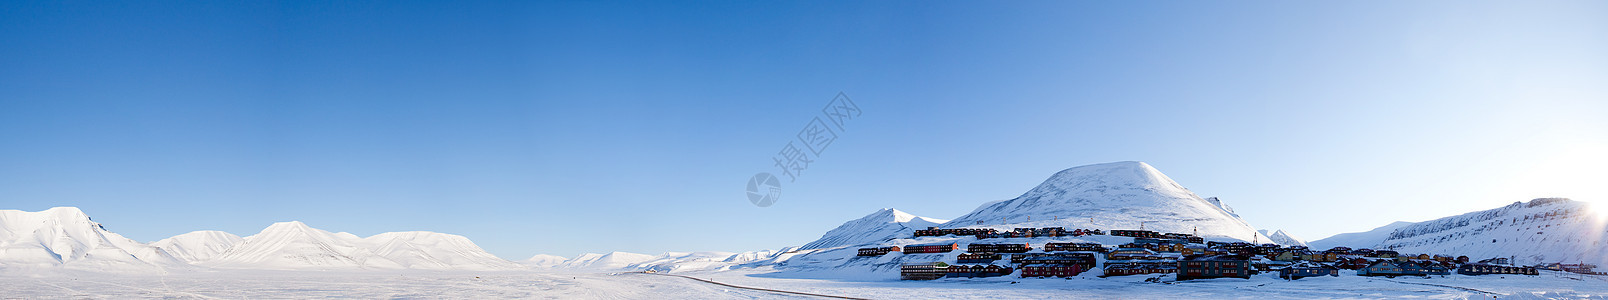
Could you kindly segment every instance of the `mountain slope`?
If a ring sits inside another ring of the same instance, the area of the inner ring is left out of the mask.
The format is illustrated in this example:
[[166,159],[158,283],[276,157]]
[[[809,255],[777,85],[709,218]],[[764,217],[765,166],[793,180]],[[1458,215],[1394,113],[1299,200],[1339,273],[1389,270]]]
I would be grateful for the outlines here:
[[161,271],[172,268],[183,268],[186,264],[159,248],[139,243],[107,230],[102,224],[93,221],[77,207],[57,207],[38,212],[27,212],[16,210],[0,210],[0,269],[14,270],[38,268],[60,268],[99,271]]
[[1334,247],[1347,247],[1356,249],[1365,248],[1374,248],[1390,236],[1389,235],[1397,229],[1415,224],[1411,222],[1399,221],[1364,232],[1358,232],[1337,234],[1323,239],[1312,241],[1308,243],[1309,247],[1320,250],[1330,249]]
[[194,231],[154,242],[150,245],[164,250],[176,257],[188,263],[195,263],[213,259],[244,240],[240,237],[223,231]]
[[849,221],[826,233],[820,238],[803,246],[801,249],[815,249],[875,243],[893,239],[911,236],[915,230],[938,226],[948,221],[916,216],[891,208],[885,208],[861,218]]
[[1543,198],[1524,202],[1517,202],[1503,207],[1418,223],[1395,230],[1380,244],[1378,248],[1395,250],[1405,253],[1421,253],[1465,255],[1475,259],[1499,257],[1511,257],[1516,259],[1515,263],[1528,264],[1562,262],[1582,262],[1608,266],[1608,225],[1608,221],[1596,214],[1588,203],[1559,198]]
[[946,223],[944,227],[967,227],[1000,225],[1004,227],[1040,227],[1057,226],[1069,228],[1144,229],[1164,232],[1193,233],[1198,228],[1198,234],[1209,239],[1260,240],[1269,240],[1237,217],[1220,201],[1208,201],[1189,191],[1146,163],[1140,162],[1117,162],[1076,167],[1060,171],[1033,189],[1014,199],[988,203],[968,214]]

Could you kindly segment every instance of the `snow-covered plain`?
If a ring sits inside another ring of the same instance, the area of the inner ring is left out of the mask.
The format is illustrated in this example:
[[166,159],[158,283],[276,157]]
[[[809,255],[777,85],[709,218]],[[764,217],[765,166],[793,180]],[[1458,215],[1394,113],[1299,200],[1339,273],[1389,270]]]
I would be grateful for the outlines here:
[[[522,271],[298,271],[230,270],[141,275],[94,273],[64,273],[21,275],[0,275],[0,298],[53,299],[211,298],[248,299],[323,298],[576,299],[788,299],[808,297],[727,287],[670,276],[636,273]],[[1608,299],[1608,278],[1546,272],[1539,276],[1452,276],[1429,278],[1374,278],[1353,276],[1349,271],[1339,277],[1322,277],[1288,281],[1265,274],[1248,279],[1222,279],[1175,282],[1163,275],[1159,283],[1145,281],[1155,276],[1130,276],[1106,278],[1083,276],[1066,279],[1015,278],[943,279],[932,281],[901,281],[894,278],[846,280],[812,278],[769,268],[708,272],[691,272],[684,275],[740,286],[870,299],[992,299],[1173,298],[1184,295],[1213,298],[1330,299],[1334,298],[1511,299]]]

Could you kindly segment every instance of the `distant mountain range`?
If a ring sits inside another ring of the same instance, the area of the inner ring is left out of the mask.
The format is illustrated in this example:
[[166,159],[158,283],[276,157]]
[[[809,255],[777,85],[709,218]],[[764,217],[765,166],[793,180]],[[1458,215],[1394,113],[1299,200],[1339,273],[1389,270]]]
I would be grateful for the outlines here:
[[1420,223],[1397,222],[1365,232],[1341,234],[1306,243],[1282,231],[1255,230],[1218,198],[1200,198],[1144,162],[1119,162],[1075,167],[1058,172],[1033,189],[1014,199],[984,203],[972,212],[952,220],[920,217],[888,207],[849,221],[801,247],[745,252],[671,252],[655,255],[620,252],[585,254],[570,258],[542,254],[520,262],[507,261],[486,252],[463,236],[431,232],[390,232],[367,237],[323,231],[295,221],[272,224],[255,235],[241,237],[221,231],[195,231],[144,245],[107,230],[77,208],[60,207],[38,212],[0,210],[0,272],[56,269],[119,272],[157,272],[204,269],[342,270],[482,270],[539,269],[582,272],[624,270],[682,271],[764,267],[826,271],[833,276],[867,276],[865,271],[893,271],[907,256],[888,256],[870,260],[853,260],[855,248],[871,246],[902,246],[954,239],[912,238],[916,229],[974,227],[1007,230],[1018,227],[1051,227],[1104,229],[1145,229],[1163,232],[1194,233],[1211,240],[1307,245],[1317,250],[1339,246],[1395,250],[1406,253],[1467,255],[1474,258],[1513,257],[1521,263],[1580,262],[1608,265],[1608,228],[1587,203],[1549,197]]
[[518,269],[525,266],[498,258],[486,252],[462,236],[430,232],[391,232],[363,238],[347,233],[333,233],[312,228],[300,222],[277,222],[257,234],[243,238],[221,231],[200,231],[183,234],[148,244],[139,243],[108,231],[77,208],[59,207],[39,212],[0,210],[0,271],[20,271],[57,269],[120,272],[159,272],[200,268],[235,269],[342,270],[405,269],[458,270],[485,270]]

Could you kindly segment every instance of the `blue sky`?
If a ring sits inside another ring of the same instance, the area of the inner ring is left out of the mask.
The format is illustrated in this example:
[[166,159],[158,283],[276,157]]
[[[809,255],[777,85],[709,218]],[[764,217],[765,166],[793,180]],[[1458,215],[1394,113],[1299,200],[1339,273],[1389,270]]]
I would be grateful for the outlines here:
[[[1380,226],[1395,220],[1420,221],[1551,195],[1604,202],[1608,126],[1608,2],[1351,2],[1334,4],[1273,2],[1008,2],[745,2],[377,2],[294,3],[6,1],[0,12],[0,208],[31,210],[77,205],[114,231],[143,242],[208,228],[250,236],[275,221],[301,220],[317,228],[366,236],[387,231],[426,230],[464,235],[503,258],[521,259],[540,253],[570,256],[585,252],[744,251],[804,244],[843,222],[888,206],[936,219],[957,217],[985,202],[1018,196],[1062,168],[1113,161],[1144,160],[1201,195],[1222,197],[1252,224],[1310,239]],[[744,182],[756,172],[772,171],[771,158],[839,91],[852,97],[863,112],[772,207],[756,208],[744,197]]]

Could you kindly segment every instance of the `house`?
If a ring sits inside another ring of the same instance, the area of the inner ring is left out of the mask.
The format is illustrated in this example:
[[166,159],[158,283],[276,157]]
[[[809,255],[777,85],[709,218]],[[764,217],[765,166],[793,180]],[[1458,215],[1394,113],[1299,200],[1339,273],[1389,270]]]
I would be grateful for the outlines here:
[[1336,261],[1334,265],[1339,268],[1343,269],[1352,270],[1356,270],[1364,268],[1372,264],[1370,260],[1363,258],[1353,258],[1349,259],[1343,259]]
[[1595,265],[1582,263],[1574,264],[1552,263],[1550,264],[1542,265],[1540,269],[1568,272],[1580,274],[1588,274],[1593,275],[1600,273],[1593,270],[1598,266]]
[[933,262],[929,263],[918,263],[901,265],[901,280],[931,280],[941,278],[947,276],[948,264],[941,262]]
[[965,228],[943,229],[935,227],[930,227],[927,229],[917,230],[913,233],[915,237],[930,236],[944,236],[948,235],[967,236],[974,236],[992,234],[996,234],[999,232],[993,229],[979,228]]
[[1265,260],[1252,260],[1252,269],[1258,272],[1269,272],[1293,265],[1295,262],[1283,261],[1273,261],[1263,259]]
[[1510,265],[1510,258],[1501,257],[1503,258],[1492,258],[1479,261],[1478,263],[1484,264],[1501,265]]
[[1429,276],[1440,275],[1442,276],[1451,274],[1451,268],[1446,267],[1439,263],[1431,261],[1424,261],[1417,263],[1420,265],[1420,269],[1423,273],[1423,275]]
[[1432,259],[1433,260],[1437,262],[1446,263],[1452,262],[1456,259],[1453,257],[1441,255],[1434,255]]
[[1102,277],[1111,276],[1141,275],[1146,274],[1169,274],[1178,272],[1176,265],[1170,264],[1163,265],[1151,264],[1127,264],[1123,265],[1108,266],[1103,269],[1104,273]]
[[857,256],[881,256],[893,252],[897,252],[901,251],[899,246],[892,246],[890,247],[859,248]]
[[1352,248],[1346,247],[1334,247],[1323,252],[1328,253],[1335,253],[1344,255],[1345,254],[1352,254]]
[[1449,270],[1437,263],[1426,261],[1400,261],[1383,259],[1358,270],[1358,276],[1385,276],[1389,277],[1402,276],[1419,276],[1442,275],[1450,275]]
[[1082,265],[1084,270],[1092,269],[1096,265],[1096,260],[1093,254],[1087,253],[1031,253],[1029,254],[1013,254],[1011,257],[1011,263],[1026,265]]
[[1365,267],[1358,269],[1357,275],[1362,276],[1385,276],[1392,277],[1406,275],[1406,271],[1396,262],[1391,260],[1378,260]]
[[1045,237],[1057,237],[1069,235],[1069,234],[1063,227],[1046,227],[1044,228],[1013,228],[1013,230],[1002,234],[1003,237],[1016,238]]
[[1097,243],[1048,243],[1043,246],[1043,250],[1047,252],[1068,251],[1102,252],[1107,252],[1108,249]]
[[1158,253],[1150,249],[1138,248],[1119,248],[1108,253],[1107,254],[1107,260],[1132,260],[1136,259],[1147,260],[1163,259]]
[[1120,236],[1140,238],[1160,238],[1164,236],[1159,233],[1154,231],[1142,230],[1111,230],[1109,235],[1114,236]]
[[980,263],[984,264],[988,263],[992,263],[1002,258],[1001,254],[993,253],[964,253],[957,256],[957,263]]
[[1014,244],[975,244],[968,244],[967,251],[973,253],[1024,253],[1033,250],[1028,243]]
[[1187,247],[1183,244],[1167,243],[1126,243],[1128,244],[1119,245],[1118,248],[1142,248],[1158,252],[1181,252]]
[[1233,277],[1234,278],[1249,278],[1251,273],[1249,257],[1234,255],[1198,255],[1184,258],[1178,261],[1178,280]]
[[1267,258],[1277,261],[1283,261],[1287,262],[1291,261],[1295,261],[1303,258],[1297,255],[1295,251],[1284,251],[1273,255]]
[[1015,270],[1009,267],[1004,267],[996,265],[951,265],[946,270],[946,277],[995,277],[1007,275],[1013,273]]
[[915,245],[905,246],[902,253],[909,254],[940,253],[947,253],[959,249],[958,244],[954,243],[950,243],[946,244]]
[[1379,251],[1374,251],[1374,255],[1369,257],[1388,258],[1395,258],[1399,256],[1399,254],[1397,251],[1387,250],[1377,250]]
[[1327,265],[1300,265],[1298,266],[1289,266],[1278,270],[1280,278],[1292,280],[1308,277],[1325,276],[1339,277],[1339,268]]
[[1050,265],[1025,265],[1021,267],[1022,271],[1022,277],[1067,277],[1076,276],[1089,269],[1082,265],[1072,264],[1068,265],[1052,264]]
[[1182,256],[1198,255],[1203,254],[1207,254],[1207,249],[1205,246],[1197,245],[1185,245],[1184,249],[1180,252]]
[[1256,255],[1256,246],[1249,243],[1241,242],[1224,243],[1222,242],[1208,242],[1207,245],[1210,248],[1216,248],[1221,250],[1219,251],[1229,254],[1247,256]]
[[1377,257],[1374,250],[1365,248],[1353,250],[1351,254],[1360,256],[1369,257]]
[[1523,275],[1537,275],[1539,274],[1536,268],[1531,267],[1495,265],[1482,263],[1463,264],[1457,268],[1457,273],[1463,275],[1479,275],[1500,274]]
[[1260,255],[1264,256],[1273,254],[1282,250],[1280,246],[1276,244],[1264,244],[1253,247],[1255,255]]
[[1339,260],[1339,256],[1340,254],[1332,252],[1321,252],[1323,253],[1307,251],[1302,253],[1301,257],[1303,260],[1319,262],[1333,262]]
[[1204,243],[1204,238],[1190,234],[1176,233],[1163,233],[1163,238],[1182,241],[1188,243],[1193,243],[1197,244]]

